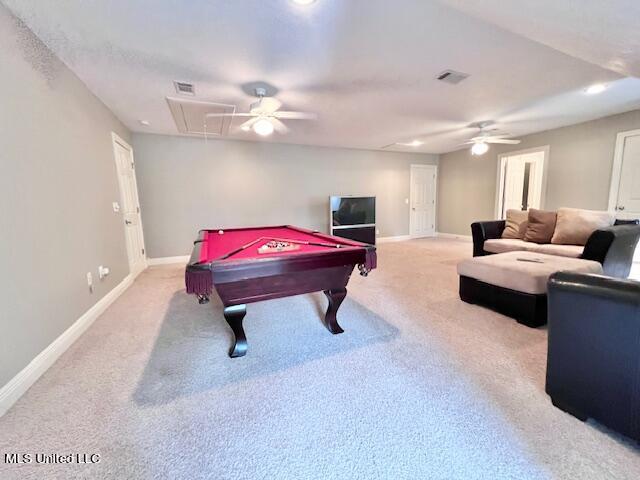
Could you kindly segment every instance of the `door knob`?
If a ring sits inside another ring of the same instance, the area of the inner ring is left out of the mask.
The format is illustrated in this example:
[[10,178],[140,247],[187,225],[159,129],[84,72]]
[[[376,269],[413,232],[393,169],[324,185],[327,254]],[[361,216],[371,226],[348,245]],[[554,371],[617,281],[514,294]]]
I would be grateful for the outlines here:
[[619,206],[618,205],[617,210],[622,211],[626,208],[623,206]]
[[132,225],[132,222],[129,220],[125,220],[125,224],[128,225]]
[[414,211],[417,209],[414,207],[412,207],[412,210]]

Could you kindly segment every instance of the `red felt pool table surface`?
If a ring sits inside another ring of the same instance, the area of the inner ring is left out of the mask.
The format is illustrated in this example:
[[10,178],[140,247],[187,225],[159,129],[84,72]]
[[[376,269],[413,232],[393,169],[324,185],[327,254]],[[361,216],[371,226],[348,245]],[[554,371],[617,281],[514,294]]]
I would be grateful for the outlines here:
[[[341,239],[290,226],[245,228],[225,230],[206,230],[202,232],[202,239],[199,262],[203,263],[215,261],[234,261],[248,259],[279,257],[332,250],[332,247],[300,244],[298,249],[288,251],[259,254],[257,249],[271,240],[288,240],[336,245],[341,245],[340,249],[355,249],[362,248],[363,244],[345,239]],[[259,241],[239,251],[235,251],[249,244],[257,240]]]

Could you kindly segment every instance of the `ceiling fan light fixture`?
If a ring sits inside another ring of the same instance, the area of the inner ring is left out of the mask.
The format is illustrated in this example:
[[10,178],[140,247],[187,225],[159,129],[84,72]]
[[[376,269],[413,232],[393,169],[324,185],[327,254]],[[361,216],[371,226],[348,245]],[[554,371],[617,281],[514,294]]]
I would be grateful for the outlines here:
[[261,136],[267,136],[271,135],[274,131],[274,125],[268,120],[263,118],[255,122],[252,127],[255,133]]
[[472,145],[471,150],[471,154],[475,156],[479,156],[485,154],[489,150],[489,146],[487,143],[483,142],[477,142]]

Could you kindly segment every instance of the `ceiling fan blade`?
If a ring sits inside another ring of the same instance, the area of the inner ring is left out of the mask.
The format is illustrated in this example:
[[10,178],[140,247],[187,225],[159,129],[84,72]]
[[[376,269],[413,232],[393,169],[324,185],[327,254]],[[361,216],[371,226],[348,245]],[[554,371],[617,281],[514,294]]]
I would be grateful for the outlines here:
[[249,131],[252,126],[258,119],[260,118],[256,116],[256,117],[250,119],[241,124],[238,128],[243,131]]
[[317,114],[315,113],[304,112],[282,111],[277,111],[272,114],[273,117],[284,119],[305,119],[312,120],[317,119]]
[[249,113],[208,113],[204,115],[208,118],[234,117],[253,117],[257,116],[257,114]]
[[491,138],[485,140],[485,143],[498,144],[517,144],[521,143],[521,140],[511,139]]
[[278,110],[282,105],[280,101],[273,97],[263,97],[260,101],[257,109],[262,112],[267,113],[272,113]]
[[273,116],[270,120],[272,123],[275,129],[278,133],[285,134],[289,132],[290,130],[285,124],[278,119],[274,117]]

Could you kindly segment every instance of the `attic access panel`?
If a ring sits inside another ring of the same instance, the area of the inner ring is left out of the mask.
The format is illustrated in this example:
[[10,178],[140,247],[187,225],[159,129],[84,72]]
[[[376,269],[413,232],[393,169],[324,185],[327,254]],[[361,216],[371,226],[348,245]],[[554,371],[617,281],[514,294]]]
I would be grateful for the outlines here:
[[235,105],[230,105],[203,101],[183,99],[181,98],[168,97],[166,99],[179,132],[184,134],[199,135],[208,135],[223,136],[227,135],[233,118],[233,116],[223,117],[206,117],[207,114],[214,113],[218,114],[225,113],[231,114],[235,113]]

